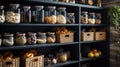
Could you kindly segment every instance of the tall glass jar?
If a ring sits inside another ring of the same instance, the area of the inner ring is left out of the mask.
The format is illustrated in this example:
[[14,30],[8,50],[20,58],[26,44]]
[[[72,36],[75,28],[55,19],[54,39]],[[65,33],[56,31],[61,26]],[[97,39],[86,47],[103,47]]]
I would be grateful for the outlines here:
[[33,15],[32,18],[34,22],[44,23],[42,22],[44,22],[44,8],[43,10],[44,6],[35,6],[33,11]]
[[66,24],[66,8],[64,7],[59,7],[58,9],[57,7],[57,12],[56,23],[59,24]]
[[42,44],[46,43],[47,39],[46,41],[47,36],[46,38],[46,33],[40,32],[38,32],[37,35],[37,42],[38,44]]
[[32,7],[28,6],[23,6],[21,9],[21,22],[26,23],[30,23],[31,21],[31,12],[30,8]]
[[2,45],[7,46],[13,46],[14,44],[14,38],[13,34],[8,33],[4,33],[3,36]]
[[53,32],[48,32],[47,35],[47,43],[55,43],[56,39],[55,33]]
[[36,44],[37,40],[36,33],[30,32],[28,32],[27,37],[27,44]]
[[45,8],[45,22],[49,24],[55,24],[56,22],[56,7],[54,6],[49,6]]
[[5,21],[4,8],[3,10],[4,6],[0,6],[0,23],[4,23]]
[[88,12],[87,11],[83,11],[81,14],[81,23],[83,24],[87,24],[88,22]]
[[6,12],[6,14],[5,19],[7,23],[20,23],[20,11],[19,4],[10,4]]
[[96,13],[95,16],[95,23],[97,24],[101,24],[101,14],[100,13]]
[[91,24],[95,24],[95,13],[94,12],[90,12],[88,18],[88,23]]
[[25,33],[23,33],[17,32],[15,37],[15,41],[16,45],[25,45],[27,41],[26,38]]
[[75,18],[74,13],[67,13],[67,23],[70,24],[74,24],[75,22]]

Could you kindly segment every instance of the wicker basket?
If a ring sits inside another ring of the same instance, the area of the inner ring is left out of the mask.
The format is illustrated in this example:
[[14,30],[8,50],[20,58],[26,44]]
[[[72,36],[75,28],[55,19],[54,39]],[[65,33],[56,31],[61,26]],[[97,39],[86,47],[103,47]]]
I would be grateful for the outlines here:
[[94,32],[82,32],[81,36],[81,40],[84,41],[93,41],[94,39]]
[[95,40],[106,40],[106,32],[95,32]]

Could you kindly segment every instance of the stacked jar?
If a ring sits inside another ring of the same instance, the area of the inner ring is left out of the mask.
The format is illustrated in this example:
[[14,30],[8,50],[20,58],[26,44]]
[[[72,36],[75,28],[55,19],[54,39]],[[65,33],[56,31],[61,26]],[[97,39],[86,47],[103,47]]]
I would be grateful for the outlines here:
[[4,23],[5,21],[4,8],[3,10],[4,6],[0,6],[0,23]]
[[6,16],[5,17],[7,18],[5,19],[7,23],[20,23],[20,13],[19,4],[10,4],[6,12]]

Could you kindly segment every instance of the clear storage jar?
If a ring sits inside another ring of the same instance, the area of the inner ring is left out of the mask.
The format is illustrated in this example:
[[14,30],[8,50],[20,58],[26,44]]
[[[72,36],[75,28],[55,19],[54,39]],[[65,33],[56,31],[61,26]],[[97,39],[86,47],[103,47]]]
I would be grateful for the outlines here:
[[34,22],[43,23],[44,21],[44,8],[43,10],[44,6],[35,6],[33,12],[33,14],[32,18]]
[[75,17],[74,13],[67,13],[67,23],[70,24],[74,24],[75,22]]
[[32,7],[28,6],[23,6],[21,9],[21,22],[24,23],[30,23],[31,21],[31,12],[30,8]]
[[3,10],[4,6],[0,6],[0,23],[4,23],[5,21],[4,8]]
[[56,7],[54,6],[49,6],[45,8],[45,20],[44,21],[48,24],[55,24],[56,22]]
[[56,39],[55,32],[48,32],[47,35],[47,43],[55,43]]
[[19,4],[10,4],[6,12],[5,19],[7,23],[20,23],[20,11]]
[[97,24],[101,24],[101,14],[100,13],[96,13],[95,16],[95,23]]
[[88,22],[88,12],[87,11],[83,11],[82,13],[81,11],[81,23],[83,24],[87,24]]
[[57,7],[57,12],[56,23],[59,24],[66,24],[66,8],[64,7],[59,7],[58,9]]
[[36,33],[30,32],[28,32],[27,35],[27,44],[36,44],[37,40]]
[[47,38],[46,40],[47,36],[46,38],[46,33],[40,32],[38,32],[37,35],[37,43],[39,44],[43,44],[47,42]]
[[27,41],[25,34],[26,33],[17,32],[15,37],[15,41],[16,45],[25,45]]
[[88,23],[91,24],[95,24],[95,13],[94,12],[90,12],[88,18]]
[[13,34],[8,33],[4,33],[3,36],[2,45],[5,46],[13,46],[14,44],[14,38]]

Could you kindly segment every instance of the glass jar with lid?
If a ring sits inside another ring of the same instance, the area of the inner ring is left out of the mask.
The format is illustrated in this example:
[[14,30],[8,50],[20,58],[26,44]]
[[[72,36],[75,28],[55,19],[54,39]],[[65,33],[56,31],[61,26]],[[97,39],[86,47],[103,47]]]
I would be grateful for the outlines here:
[[7,9],[5,16],[6,18],[5,19],[7,23],[20,23],[20,10],[19,6],[21,5],[17,4],[10,4],[8,8]]
[[27,44],[36,44],[37,40],[36,33],[30,32],[28,32],[27,37]]
[[88,12],[87,11],[83,11],[82,13],[81,11],[81,23],[83,24],[87,24],[88,22]]
[[90,12],[88,16],[88,23],[91,24],[95,24],[95,13],[94,12]]
[[38,32],[37,35],[37,42],[38,44],[42,44],[46,43],[47,39],[46,41],[47,36],[46,38],[46,33],[40,32]]
[[0,33],[0,47],[2,43],[1,35]]
[[70,24],[74,24],[75,22],[75,18],[74,13],[67,13],[67,23]]
[[4,6],[0,6],[0,23],[4,23],[5,21],[4,8],[3,10]]
[[56,39],[55,32],[48,32],[47,35],[47,43],[55,43]]
[[14,44],[14,38],[13,34],[9,33],[4,33],[3,36],[2,45],[5,46],[13,46]]
[[57,7],[57,12],[56,23],[59,24],[66,24],[66,8],[64,7],[59,7],[58,9]]
[[17,32],[15,37],[15,41],[16,45],[25,45],[27,41],[26,38],[25,33]]
[[28,6],[23,6],[21,9],[21,22],[24,23],[30,23],[31,21],[31,12],[30,8],[32,7]]
[[101,24],[101,14],[100,13],[96,13],[95,16],[95,23],[97,24]]
[[48,24],[55,24],[56,22],[56,7],[54,6],[49,6],[45,8],[45,20],[44,21]]
[[33,11],[33,15],[32,18],[34,22],[44,23],[42,22],[44,22],[44,8],[43,10],[44,6],[35,6]]

